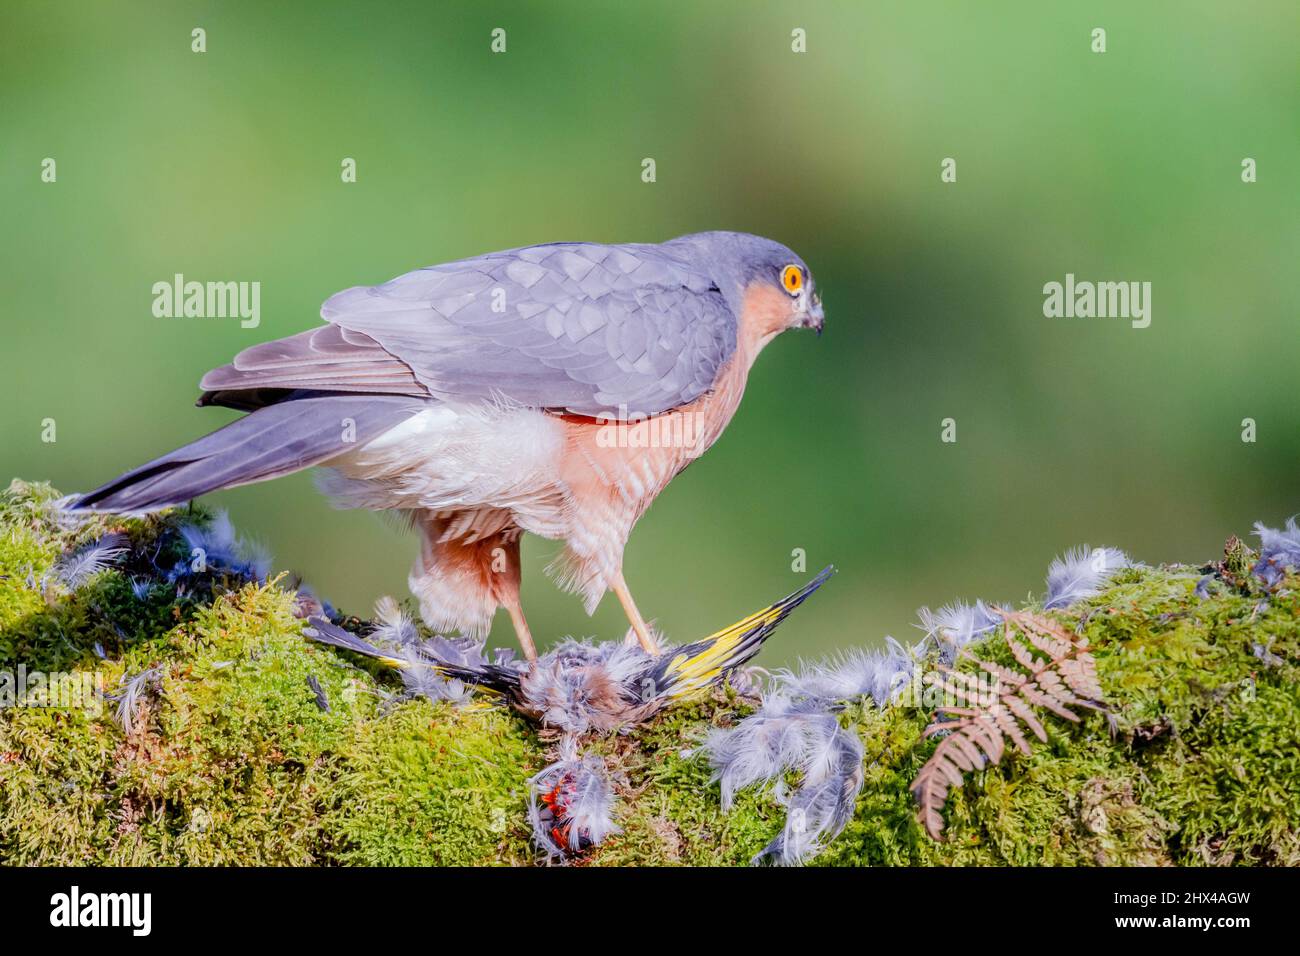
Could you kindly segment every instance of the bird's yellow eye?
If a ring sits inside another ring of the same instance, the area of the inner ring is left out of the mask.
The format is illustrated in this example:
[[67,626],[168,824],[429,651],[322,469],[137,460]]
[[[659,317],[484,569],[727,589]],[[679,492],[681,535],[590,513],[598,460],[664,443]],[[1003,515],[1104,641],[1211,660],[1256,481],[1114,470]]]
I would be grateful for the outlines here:
[[801,268],[796,265],[788,265],[783,269],[782,278],[782,282],[785,290],[792,295],[799,293],[803,285],[803,274]]

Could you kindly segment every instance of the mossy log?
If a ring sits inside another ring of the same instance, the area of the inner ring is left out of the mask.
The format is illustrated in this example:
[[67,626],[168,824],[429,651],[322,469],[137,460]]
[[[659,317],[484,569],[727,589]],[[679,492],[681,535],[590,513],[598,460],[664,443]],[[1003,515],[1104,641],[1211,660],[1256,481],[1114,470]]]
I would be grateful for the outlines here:
[[[110,696],[138,674],[124,723],[111,700],[99,711],[23,705],[0,708],[0,863],[124,865],[473,865],[538,863],[527,821],[528,779],[554,757],[546,733],[488,701],[457,705],[401,697],[401,684],[380,668],[302,638],[296,591],[281,577],[260,584],[213,572],[178,587],[156,571],[189,556],[172,531],[196,512],[183,510],[141,519],[97,517],[78,525],[62,520],[49,487],[16,482],[0,496],[0,670],[90,675]],[[1074,724],[1052,722],[1048,743],[969,776],[947,803],[945,842],[935,842],[920,827],[909,785],[936,745],[921,735],[933,712],[912,704],[849,706],[840,719],[863,740],[865,781],[852,823],[814,862],[833,865],[1109,865],[1300,864],[1300,578],[1292,575],[1266,592],[1242,572],[1250,560],[1238,542],[1219,566],[1225,572],[1197,593],[1204,569],[1194,566],[1124,569],[1104,589],[1060,617],[1089,637],[1109,709]],[[708,728],[729,726],[753,709],[754,702],[726,686],[625,735],[590,741],[604,755],[620,794],[618,832],[579,860],[582,865],[745,865],[782,827],[784,808],[770,791],[744,792],[728,813],[698,747]],[[109,532],[128,536],[131,554],[151,553],[148,567],[117,564],[69,584],[55,572],[60,557]],[[970,650],[997,657],[996,634]]]

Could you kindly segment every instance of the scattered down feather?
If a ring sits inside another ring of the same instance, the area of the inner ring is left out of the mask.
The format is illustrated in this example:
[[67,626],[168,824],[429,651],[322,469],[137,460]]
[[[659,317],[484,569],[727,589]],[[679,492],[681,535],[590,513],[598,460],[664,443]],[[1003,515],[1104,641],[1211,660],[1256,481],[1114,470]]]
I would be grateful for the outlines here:
[[125,536],[117,534],[109,534],[76,551],[63,555],[52,568],[52,577],[69,589],[79,588],[96,575],[116,565],[128,551]]
[[1276,587],[1283,577],[1287,568],[1300,569],[1300,530],[1295,517],[1290,517],[1282,530],[1272,529],[1261,523],[1256,523],[1254,527],[1261,543],[1259,560],[1252,569],[1252,573],[1270,588]]
[[176,564],[168,574],[168,581],[175,582],[202,573],[218,573],[260,582],[266,581],[271,563],[270,556],[265,550],[237,536],[226,511],[218,511],[207,524],[190,523],[181,526],[178,531],[191,553]]
[[856,731],[844,729],[836,722],[825,728],[825,736],[813,754],[800,784],[790,796],[786,820],[780,834],[751,861],[755,864],[769,862],[780,865],[800,865],[816,856],[828,842],[840,833],[852,819],[858,795],[863,785],[863,744]]
[[1064,608],[1080,600],[1093,596],[1099,592],[1111,576],[1117,571],[1130,566],[1130,559],[1121,551],[1114,548],[1102,548],[1090,549],[1086,546],[1072,549],[1051,563],[1046,577],[1047,593],[1043,606],[1045,610]]
[[113,720],[128,737],[134,733],[147,695],[157,689],[162,672],[160,667],[147,669],[131,677],[123,677],[119,693],[107,698],[117,704]]
[[844,730],[821,698],[798,699],[783,693],[772,693],[758,711],[729,730],[713,730],[703,746],[714,772],[713,779],[720,783],[723,809],[729,811],[737,791],[755,785],[774,788],[784,796],[783,777],[792,770],[802,774],[799,786],[785,798],[789,809],[782,831],[753,861],[797,866],[811,858],[850,821],[862,781],[862,744],[855,732]]
[[[813,857],[848,824],[863,780],[861,765],[863,749],[855,731],[842,729],[836,715],[845,702],[867,700],[882,708],[896,702],[913,678],[928,641],[937,646],[940,661],[950,665],[967,644],[993,631],[1002,621],[995,607],[978,600],[973,604],[955,603],[933,611],[925,607],[918,613],[926,638],[910,648],[889,637],[883,650],[850,650],[824,662],[801,665],[799,672],[779,671],[760,709],[730,729],[712,731],[702,748],[721,787],[722,805],[728,810],[738,791],[750,786],[771,787],[781,794],[786,773],[799,771],[802,781],[787,799],[789,810],[781,833],[753,861],[800,865]],[[1062,608],[1096,594],[1114,572],[1130,564],[1128,557],[1116,549],[1078,548],[1053,561],[1048,571],[1046,608]]]
[[1253,642],[1252,647],[1252,654],[1267,667],[1282,667],[1286,662],[1284,658],[1272,652],[1272,647],[1277,637],[1271,635],[1265,643]]
[[908,649],[891,637],[886,637],[886,648],[875,650],[851,649],[821,662],[803,665],[798,673],[788,670],[776,671],[775,678],[782,691],[795,697],[835,702],[868,697],[880,708],[900,696],[916,671],[917,648]]
[[835,716],[827,712],[822,701],[798,701],[777,691],[769,694],[757,711],[728,729],[712,729],[702,746],[713,772],[712,779],[720,784],[722,809],[730,811],[736,792],[757,785],[765,787],[779,783],[787,771],[800,768],[810,761],[809,753],[816,749],[817,740],[825,737],[827,722],[836,722]]
[[1002,620],[992,609],[981,600],[976,600],[973,605],[959,602],[943,606],[937,612],[926,607],[919,609],[920,626],[939,650],[941,659],[945,664],[951,664],[963,648],[976,639],[992,632]]

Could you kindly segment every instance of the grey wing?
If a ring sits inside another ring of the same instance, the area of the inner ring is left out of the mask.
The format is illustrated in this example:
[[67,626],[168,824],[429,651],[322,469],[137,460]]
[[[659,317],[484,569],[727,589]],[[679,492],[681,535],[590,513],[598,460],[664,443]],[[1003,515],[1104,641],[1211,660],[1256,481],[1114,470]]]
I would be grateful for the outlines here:
[[654,415],[688,403],[710,390],[736,345],[736,318],[711,280],[657,246],[557,243],[491,254],[411,272],[376,287],[354,287],[329,298],[321,310],[327,326],[243,350],[232,363],[207,373],[202,382],[204,401],[239,406],[262,389],[370,392],[435,397],[464,402],[503,401],[592,417]]
[[256,345],[240,352],[231,363],[208,372],[199,385],[206,393],[200,404],[228,404],[239,408],[250,396],[254,407],[265,404],[254,396],[261,390],[312,390],[342,392],[363,392],[427,397],[428,393],[408,366],[387,352],[368,336],[331,325],[326,325],[282,339]]
[[365,336],[402,362],[431,395],[454,400],[501,400],[588,416],[653,415],[686,404],[710,390],[736,345],[736,318],[711,280],[656,246],[558,243],[493,254],[412,272],[377,287],[357,287],[331,296],[322,309],[323,317],[346,334]]

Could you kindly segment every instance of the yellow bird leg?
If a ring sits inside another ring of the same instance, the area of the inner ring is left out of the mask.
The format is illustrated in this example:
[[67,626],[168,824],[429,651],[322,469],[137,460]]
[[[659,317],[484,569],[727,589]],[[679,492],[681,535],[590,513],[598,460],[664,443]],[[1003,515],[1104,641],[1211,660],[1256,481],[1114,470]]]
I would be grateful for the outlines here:
[[659,655],[660,651],[636,605],[627,586],[620,569],[615,575],[611,583],[611,588],[617,596],[643,650],[648,654],[655,656]]

